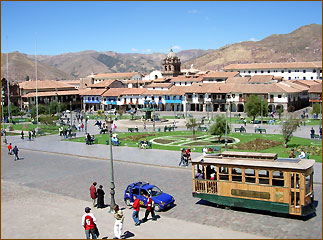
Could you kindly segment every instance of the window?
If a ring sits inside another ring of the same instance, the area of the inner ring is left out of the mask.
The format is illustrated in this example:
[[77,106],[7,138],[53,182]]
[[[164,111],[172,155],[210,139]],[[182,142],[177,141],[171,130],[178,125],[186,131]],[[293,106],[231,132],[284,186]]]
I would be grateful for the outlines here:
[[291,70],[288,70],[288,73],[291,73]]
[[288,77],[288,80],[291,80],[291,77]]
[[227,167],[219,167],[219,179],[222,180],[229,180],[229,172]]
[[94,101],[94,97],[92,97],[92,101]]
[[282,95],[278,95],[278,98],[282,98]]
[[291,173],[291,188],[295,188],[295,184],[296,184],[296,188],[299,189],[300,187],[300,178],[298,173],[294,174],[296,173]]
[[235,98],[235,94],[232,94],[232,98]]
[[281,70],[281,73],[284,73],[284,70]]
[[258,170],[259,182],[259,184],[269,184],[269,171],[267,170]]
[[299,70],[295,70],[295,72],[299,72]]
[[186,97],[191,98],[192,98],[192,95],[190,94]]
[[91,100],[91,97],[88,97],[88,100]]
[[270,70],[268,70],[268,73],[270,73]]
[[311,80],[313,80],[313,77],[311,77]]
[[316,69],[313,69],[313,73],[316,73]]
[[158,196],[162,194],[163,193],[162,190],[161,191],[158,187],[154,186],[154,187],[148,190],[148,191],[152,197]]
[[257,73],[257,70],[255,70],[255,73]]
[[99,99],[99,97],[96,97],[97,102]]
[[203,98],[203,95],[199,95],[199,98]]
[[303,77],[303,80],[306,80],[306,77]]
[[262,73],[264,73],[263,69],[261,72]]
[[152,100],[154,100],[154,96],[152,96]]
[[272,185],[275,186],[282,186],[283,188],[284,184],[284,176],[282,171],[273,171],[272,181]]
[[232,168],[232,181],[241,182],[242,182],[242,172],[241,168]]
[[122,99],[118,98],[118,102],[119,101]]
[[303,70],[303,73],[306,73],[306,70]]
[[137,188],[133,188],[132,190],[132,194],[139,195],[139,189]]
[[249,75],[251,72],[252,71],[248,71]]
[[255,171],[254,169],[245,169],[245,182],[248,183],[246,182],[254,183],[256,182],[256,178]]

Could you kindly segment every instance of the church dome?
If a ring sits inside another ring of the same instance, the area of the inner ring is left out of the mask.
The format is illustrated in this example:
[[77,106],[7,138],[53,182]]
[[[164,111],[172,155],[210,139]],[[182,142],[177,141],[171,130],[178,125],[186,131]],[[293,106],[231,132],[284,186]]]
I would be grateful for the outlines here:
[[167,56],[167,58],[175,58],[176,56],[172,49],[170,49],[170,51]]

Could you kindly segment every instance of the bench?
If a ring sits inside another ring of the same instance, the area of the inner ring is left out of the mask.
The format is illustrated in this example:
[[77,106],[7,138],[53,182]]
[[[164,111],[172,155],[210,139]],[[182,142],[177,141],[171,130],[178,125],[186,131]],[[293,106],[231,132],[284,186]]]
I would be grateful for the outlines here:
[[262,134],[263,132],[266,133],[266,129],[258,128],[256,128],[255,131],[256,134],[258,132]]
[[128,128],[128,132],[134,132],[134,131],[138,132],[138,128]]
[[321,139],[321,136],[317,134],[314,134],[310,136],[312,137],[310,138],[315,139]]
[[85,138],[85,143],[88,145],[94,144],[98,144],[98,139],[96,138],[95,137],[94,141],[89,142],[87,138]]
[[200,131],[207,131],[208,130],[206,126],[199,126],[198,129]]
[[42,130],[38,130],[37,133],[38,135],[43,136],[45,135],[45,132]]
[[234,132],[238,132],[242,133],[242,132],[246,133],[246,129],[243,127],[239,127],[241,128],[237,128],[233,129],[236,131]]
[[[121,143],[119,140],[118,142],[112,141],[112,145],[115,146],[120,146],[121,144]],[[109,139],[107,139],[106,142],[107,145],[109,145]]]
[[169,127],[165,126],[164,128],[164,132],[168,131],[166,130],[171,131],[175,131],[175,127],[171,126]]
[[76,133],[74,132],[70,133],[72,134],[68,134],[68,136],[69,138],[76,137]]
[[[152,149],[152,143],[150,142],[148,142],[145,148],[146,149],[149,149],[147,148]],[[143,147],[141,142],[139,142],[138,145],[140,149],[143,149],[145,147]]]

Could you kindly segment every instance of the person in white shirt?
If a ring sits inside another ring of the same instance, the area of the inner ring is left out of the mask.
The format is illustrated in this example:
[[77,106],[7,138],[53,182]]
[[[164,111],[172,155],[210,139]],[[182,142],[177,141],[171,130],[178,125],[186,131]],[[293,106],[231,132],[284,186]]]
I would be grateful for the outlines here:
[[96,219],[92,213],[90,213],[91,208],[87,207],[85,209],[85,213],[82,217],[82,226],[84,227],[87,240],[88,239],[90,239],[90,234],[92,235],[92,239],[97,239],[97,236],[95,231],[96,225]]
[[204,147],[202,151],[203,152],[203,156],[206,156],[208,151],[207,147]]
[[299,159],[303,159],[307,156],[306,155],[304,151],[301,151],[301,153],[298,157]]

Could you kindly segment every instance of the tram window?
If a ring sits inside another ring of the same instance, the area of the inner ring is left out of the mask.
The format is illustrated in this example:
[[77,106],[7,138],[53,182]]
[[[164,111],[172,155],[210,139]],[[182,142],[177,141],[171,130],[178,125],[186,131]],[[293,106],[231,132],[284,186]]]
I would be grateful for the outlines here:
[[259,178],[259,183],[262,184],[269,184],[269,171],[267,170],[258,170]]
[[229,180],[229,172],[227,167],[219,167],[219,179],[222,180]]
[[307,194],[311,192],[311,175],[307,175],[305,178],[306,193]]
[[284,186],[284,177],[283,172],[279,171],[273,171],[273,175],[272,184],[274,186]]
[[255,183],[256,182],[256,178],[255,171],[254,169],[245,169],[245,182]]
[[296,178],[295,180],[295,175],[293,172],[291,175],[291,188],[295,188],[295,182],[296,184],[296,188],[299,189],[300,187],[300,181],[299,174],[296,174]]
[[296,192],[296,206],[299,206],[300,204],[300,193],[298,192]]
[[242,172],[241,168],[232,168],[232,181],[242,182]]

